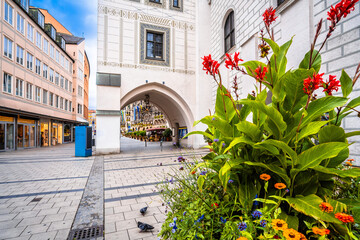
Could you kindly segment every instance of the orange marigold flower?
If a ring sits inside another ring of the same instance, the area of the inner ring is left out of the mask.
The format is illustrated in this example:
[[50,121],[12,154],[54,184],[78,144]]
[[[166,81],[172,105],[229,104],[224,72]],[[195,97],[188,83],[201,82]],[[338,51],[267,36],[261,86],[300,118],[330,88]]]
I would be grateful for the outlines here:
[[343,213],[336,213],[335,215],[335,219],[336,218],[343,222],[344,223],[351,223],[349,222],[353,223],[354,222],[354,218],[351,216],[347,214]]
[[304,234],[300,233],[299,232],[300,236],[300,240],[307,240],[306,236]]
[[280,219],[273,219],[271,225],[272,223],[272,227],[276,230],[279,230],[283,231],[287,229],[288,228],[288,224],[284,221]]
[[195,170],[190,173],[193,175],[197,172]]
[[265,174],[261,174],[260,177],[260,179],[267,181],[271,178],[271,176],[267,174],[263,173]]
[[300,240],[301,236],[300,236],[299,232],[295,231],[297,230],[291,229],[286,229],[285,231],[284,229],[283,236],[288,240]]
[[330,230],[328,229],[321,229],[317,227],[313,227],[312,230],[314,234],[317,234],[322,236],[330,234]]
[[248,238],[244,237],[239,237],[239,238],[235,240],[248,240]]
[[333,211],[333,206],[332,208],[331,204],[324,202],[322,202],[319,206],[322,211],[329,213]]
[[274,187],[280,190],[286,188],[286,185],[282,183],[277,183],[273,186],[276,186]]
[[350,166],[354,165],[350,162],[345,162],[346,165]]

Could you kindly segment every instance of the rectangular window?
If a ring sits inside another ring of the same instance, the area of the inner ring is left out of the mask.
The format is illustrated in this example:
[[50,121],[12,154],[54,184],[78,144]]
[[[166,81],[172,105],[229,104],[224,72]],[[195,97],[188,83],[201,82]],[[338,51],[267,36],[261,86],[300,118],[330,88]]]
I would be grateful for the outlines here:
[[163,56],[163,34],[159,33],[147,32],[147,40],[146,38],[147,43],[147,47],[146,54],[147,58],[159,60],[162,60]]
[[51,36],[55,41],[56,39],[56,31],[54,27],[51,27]]
[[55,72],[55,84],[58,85],[59,85],[59,73]]
[[62,76],[60,76],[60,87],[63,88],[64,88],[64,77]]
[[65,90],[69,90],[69,83],[68,79],[65,79]]
[[73,91],[72,88],[72,82],[69,81],[69,91],[72,92]]
[[65,41],[62,37],[61,40],[61,48],[64,50],[66,50],[66,46]]
[[41,41],[42,37],[40,33],[37,31],[36,34],[36,46],[40,48],[41,50]]
[[59,108],[59,97],[57,94],[55,97],[55,107],[58,108]]
[[150,2],[159,3],[161,3],[160,0],[150,0]]
[[3,77],[3,92],[5,92],[11,94],[12,92],[12,77],[11,75],[4,72]]
[[59,55],[60,53],[57,49],[56,52],[56,62],[60,63],[59,62]]
[[33,98],[33,88],[32,84],[28,83],[26,85],[26,98],[30,100],[34,99]]
[[24,35],[24,19],[18,12],[17,14],[17,29],[20,33]]
[[65,99],[65,111],[68,111],[68,100]]
[[16,79],[16,96],[24,97],[23,96],[23,80],[19,79]]
[[53,106],[54,94],[50,92],[49,95],[49,105],[52,106]]
[[28,9],[29,5],[29,0],[21,0],[21,5],[23,8],[24,9],[27,11],[30,9]]
[[27,53],[27,68],[32,71],[33,69],[33,55],[29,53]]
[[179,0],[173,0],[173,7],[179,7]]
[[4,17],[4,20],[10,24],[11,25],[13,25],[13,8],[9,3],[5,1]]
[[79,61],[82,63],[80,64],[84,64],[84,56],[80,50],[78,54],[79,56]]
[[61,53],[60,62],[62,67],[64,67],[64,57]]
[[60,101],[60,109],[63,109],[64,108],[63,103],[64,100],[61,96]]
[[83,71],[79,68],[78,69],[78,78],[82,80],[84,77]]
[[81,96],[82,96],[83,92],[83,88],[80,86],[78,86],[78,95]]
[[50,57],[54,59],[54,47],[51,43],[50,46]]
[[65,60],[65,68],[68,72],[69,70],[69,62],[66,58]]
[[78,104],[78,114],[82,114],[82,105],[80,104]]
[[52,82],[54,82],[54,70],[50,68],[49,73],[49,80]]
[[13,41],[12,41],[8,38],[4,36],[4,56],[9,57],[7,58],[12,59],[13,51]]
[[43,90],[43,104],[47,104],[48,100],[48,91],[44,89]]
[[35,70],[36,74],[41,75],[41,61],[40,60],[36,58],[36,66]]
[[48,73],[48,66],[45,64],[43,64],[43,76],[46,80],[47,79]]
[[69,111],[72,112],[72,103],[73,102],[69,101]]
[[43,50],[47,55],[48,53],[48,42],[49,44],[48,39],[47,41],[44,37],[43,40]]
[[16,58],[16,62],[20,64],[20,65],[24,65],[24,49],[18,45],[17,44]]
[[37,102],[41,102],[41,88],[36,86],[35,89],[35,101]]
[[38,13],[38,23],[43,29],[44,27],[44,17],[39,11]]
[[27,38],[32,42],[34,42],[34,30],[33,26],[29,23],[28,22],[27,29]]

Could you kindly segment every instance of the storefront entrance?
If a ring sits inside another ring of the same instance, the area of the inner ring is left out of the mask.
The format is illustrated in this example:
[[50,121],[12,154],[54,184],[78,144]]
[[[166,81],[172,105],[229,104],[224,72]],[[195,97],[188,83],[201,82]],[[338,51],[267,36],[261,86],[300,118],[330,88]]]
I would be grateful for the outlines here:
[[63,125],[59,123],[52,123],[52,141],[52,145],[62,144],[63,142]]
[[0,151],[9,150],[15,149],[14,148],[14,118],[10,117],[6,117],[0,116]]
[[35,120],[22,119],[18,119],[17,132],[17,148],[28,148],[35,147],[36,131],[36,129]]

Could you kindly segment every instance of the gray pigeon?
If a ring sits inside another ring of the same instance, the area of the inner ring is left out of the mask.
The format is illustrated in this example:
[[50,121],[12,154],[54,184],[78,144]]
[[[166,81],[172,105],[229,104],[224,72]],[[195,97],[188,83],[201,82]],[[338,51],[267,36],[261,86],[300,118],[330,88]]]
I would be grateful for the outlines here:
[[138,224],[138,228],[142,231],[145,231],[154,229],[154,227],[148,224],[140,222],[136,223]]
[[145,215],[146,212],[148,207],[143,207],[145,208],[140,209],[140,213],[143,215]]

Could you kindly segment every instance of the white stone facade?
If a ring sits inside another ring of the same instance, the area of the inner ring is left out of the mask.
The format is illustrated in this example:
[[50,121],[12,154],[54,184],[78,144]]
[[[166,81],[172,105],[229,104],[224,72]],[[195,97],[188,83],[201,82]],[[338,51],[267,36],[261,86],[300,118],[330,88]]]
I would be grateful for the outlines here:
[[[226,18],[230,12],[234,10],[235,32],[235,45],[229,52],[241,51],[241,58],[245,60],[260,60],[258,50],[258,33],[263,26],[261,14],[271,5],[277,9],[278,18],[274,29],[276,41],[280,44],[284,43],[294,36],[292,45],[288,53],[288,69],[297,67],[305,54],[309,50],[314,34],[316,22],[321,18],[326,22],[326,11],[337,1],[323,0],[285,0],[279,7],[276,0],[254,0],[250,1],[230,0],[181,0],[182,8],[180,12],[171,9],[172,0],[161,0],[161,6],[146,0],[99,0],[98,17],[98,72],[121,73],[121,86],[116,100],[122,107],[136,100],[142,99],[144,94],[149,91],[154,93],[154,102],[167,116],[172,127],[177,124],[187,126],[189,131],[194,130],[191,122],[209,114],[209,109],[213,112],[216,89],[212,80],[202,72],[201,57],[211,53],[214,59],[218,59],[222,62],[221,70],[226,87],[230,87],[234,75],[225,69],[222,59],[224,58],[224,27]],[[351,77],[354,73],[355,67],[360,61],[360,6],[357,2],[356,10],[343,20],[322,52],[323,56],[323,66],[322,71],[328,74],[335,74],[340,78],[340,69],[345,68]],[[161,66],[142,61],[141,51],[143,40],[140,35],[145,24],[151,25],[169,35],[169,46],[165,45],[169,52],[169,59]],[[241,97],[246,97],[254,88],[254,81],[238,74]],[[354,114],[345,119],[344,126],[346,130],[360,129],[360,119]],[[355,159],[360,157],[360,138],[353,137],[355,144],[351,145],[352,155]],[[196,147],[202,143],[202,139],[197,137],[190,137],[187,143]],[[360,82],[358,82],[353,93],[350,97],[358,96],[360,92]],[[98,98],[105,94],[103,87],[98,85]],[[98,100],[98,109],[107,109],[107,104],[101,104],[102,100]],[[323,26],[324,31],[318,42],[322,41],[328,26],[325,22]],[[204,126],[197,126],[203,130]]]

